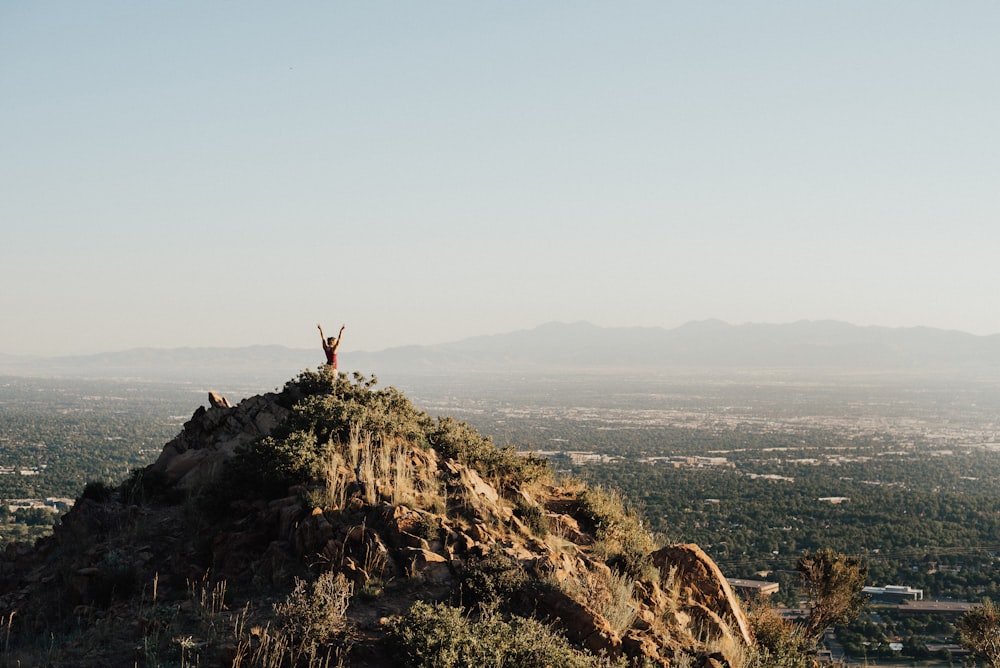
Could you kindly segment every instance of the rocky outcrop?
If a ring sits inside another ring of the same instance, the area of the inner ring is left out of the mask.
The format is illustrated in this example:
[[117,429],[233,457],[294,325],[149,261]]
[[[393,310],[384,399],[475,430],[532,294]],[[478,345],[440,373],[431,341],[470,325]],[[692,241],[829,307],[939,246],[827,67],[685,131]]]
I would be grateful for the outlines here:
[[217,408],[233,408],[232,404],[230,403],[228,399],[211,390],[208,394],[209,401],[211,406]]
[[674,578],[679,584],[682,609],[689,615],[693,615],[705,627],[707,632],[718,637],[736,635],[744,645],[750,645],[752,641],[748,623],[738,599],[734,594],[727,580],[713,560],[697,544],[682,544],[663,548],[651,554],[651,561],[661,570],[661,577]]
[[219,472],[222,462],[233,455],[239,446],[271,433],[289,415],[290,410],[279,403],[279,395],[271,393],[246,399],[233,408],[226,399],[212,392],[210,396],[211,408],[200,407],[184,425],[181,433],[166,445],[150,471],[163,474],[167,483],[185,490],[193,490],[210,482]]

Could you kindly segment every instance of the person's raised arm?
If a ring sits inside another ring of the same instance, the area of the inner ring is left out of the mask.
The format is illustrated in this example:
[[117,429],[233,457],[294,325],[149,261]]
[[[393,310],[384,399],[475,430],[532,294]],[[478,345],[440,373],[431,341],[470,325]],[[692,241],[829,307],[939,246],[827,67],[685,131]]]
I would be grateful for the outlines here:
[[326,346],[326,338],[324,335],[322,328],[320,324],[316,324],[319,331],[321,337],[321,341],[324,347]]
[[346,327],[346,325],[342,325],[339,331],[337,339],[334,345],[334,349],[338,348],[341,342],[343,334],[343,332]]

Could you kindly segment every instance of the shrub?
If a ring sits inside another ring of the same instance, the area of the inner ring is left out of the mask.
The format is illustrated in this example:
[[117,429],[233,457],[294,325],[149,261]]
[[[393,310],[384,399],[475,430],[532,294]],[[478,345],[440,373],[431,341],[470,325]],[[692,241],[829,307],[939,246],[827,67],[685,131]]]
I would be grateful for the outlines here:
[[812,668],[812,642],[802,632],[801,627],[781,617],[769,606],[764,602],[756,602],[748,611],[747,618],[756,641],[756,647],[752,650],[748,668]]
[[[291,485],[327,482],[336,450],[344,461],[350,461],[351,443],[362,435],[375,443],[397,446],[403,453],[408,447],[425,447],[432,422],[427,415],[419,411],[396,389],[374,390],[376,379],[367,380],[358,373],[353,383],[344,376],[333,378],[329,371],[307,372],[285,385],[281,401],[291,407],[290,416],[269,435],[245,445],[225,462],[223,474],[206,496],[208,510],[224,510],[233,499],[249,496],[274,498],[285,494]],[[338,495],[340,490],[330,490]]]
[[232,457],[224,462],[222,474],[203,493],[201,504],[203,510],[211,515],[224,514],[232,500],[249,497],[268,499],[277,498],[286,494],[289,486],[311,481],[319,476],[322,469],[325,447],[320,447],[311,433],[297,431],[282,437],[268,436],[247,444]]
[[389,440],[400,438],[422,447],[427,445],[427,435],[434,423],[427,414],[415,408],[403,394],[393,387],[378,390],[374,389],[377,381],[373,375],[370,380],[357,373],[353,383],[341,376],[332,385],[321,373],[319,379],[311,372],[303,372],[297,381],[291,381],[286,386],[284,393],[295,398],[293,412],[286,427],[288,431],[306,431],[315,434],[318,442],[338,441],[345,442],[350,438],[352,428],[365,433],[378,434]]
[[439,537],[441,533],[441,522],[435,514],[428,513],[422,515],[414,528],[414,534],[426,540],[431,541]]
[[98,565],[98,573],[94,577],[91,591],[95,603],[100,606],[107,607],[116,599],[126,599],[131,596],[135,588],[137,579],[137,572],[134,563],[124,555],[113,550],[105,554]]
[[598,613],[609,624],[616,634],[621,635],[630,628],[636,619],[639,606],[634,598],[634,581],[630,574],[611,571],[583,571],[575,577],[567,578],[560,583],[560,588],[576,600],[586,605]]
[[574,650],[566,639],[535,619],[514,616],[507,620],[489,611],[476,620],[466,616],[462,609],[445,605],[417,602],[405,616],[389,625],[390,640],[399,652],[398,657],[402,664],[410,668],[461,668],[472,666],[479,668],[546,668],[557,666],[564,668],[586,668],[609,664],[598,657]]
[[524,497],[519,495],[515,500],[514,513],[527,527],[532,533],[539,537],[544,537],[548,534],[549,528],[549,522],[542,509],[538,504],[527,501]]
[[484,436],[467,424],[450,417],[439,418],[437,428],[430,435],[429,439],[432,446],[441,454],[471,467],[502,489],[515,490],[523,484],[550,477],[551,471],[547,460],[532,454],[521,456],[513,446],[498,448],[489,436]]
[[1000,668],[1000,610],[987,598],[982,604],[971,609],[956,624],[961,644],[972,652],[974,656],[984,659],[990,668]]
[[846,623],[856,618],[868,599],[862,591],[867,577],[868,569],[861,558],[838,553],[828,548],[802,554],[796,566],[802,580],[802,589],[811,611],[803,632],[815,644],[829,626]]
[[290,646],[297,649],[297,654],[304,657],[313,657],[318,655],[320,648],[342,633],[346,627],[345,615],[353,592],[353,584],[342,575],[327,572],[321,575],[312,583],[296,578],[295,587],[283,603],[275,604],[274,611],[284,633],[291,638]]
[[585,518],[593,524],[598,542],[593,549],[604,557],[609,564],[638,577],[646,574],[650,570],[644,566],[648,556],[657,546],[650,532],[646,530],[638,513],[633,509],[628,507],[622,494],[618,491],[606,489],[599,485],[583,490],[578,496],[580,511]]
[[462,575],[460,583],[460,600],[464,605],[481,608],[496,608],[510,611],[515,606],[523,603],[525,588],[529,582],[528,574],[515,559],[497,550],[493,550],[484,557],[471,560]]
[[169,505],[179,503],[184,497],[183,491],[176,487],[169,484],[165,473],[147,467],[134,470],[128,479],[121,484],[121,497],[124,503],[136,505],[163,504]]

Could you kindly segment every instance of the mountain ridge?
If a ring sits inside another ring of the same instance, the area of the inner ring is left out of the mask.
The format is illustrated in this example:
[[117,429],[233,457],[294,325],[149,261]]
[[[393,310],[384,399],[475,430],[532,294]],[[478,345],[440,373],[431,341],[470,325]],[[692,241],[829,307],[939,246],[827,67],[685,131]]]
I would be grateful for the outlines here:
[[[476,336],[438,344],[397,346],[378,351],[342,351],[343,367],[382,374],[431,374],[473,372],[617,369],[626,368],[665,369],[675,367],[773,367],[792,368],[1000,370],[1000,334],[980,335],[928,327],[902,327],[860,326],[835,320],[801,321],[780,324],[760,323],[729,324],[719,320],[692,321],[671,330],[660,327],[602,327],[585,321],[544,323],[534,328]],[[318,350],[272,345],[236,347],[137,348],[96,354],[48,357],[0,355],[0,373],[21,374],[111,375],[199,380],[202,376],[239,375],[253,380],[278,374],[283,379],[290,370],[314,367],[323,361]]]

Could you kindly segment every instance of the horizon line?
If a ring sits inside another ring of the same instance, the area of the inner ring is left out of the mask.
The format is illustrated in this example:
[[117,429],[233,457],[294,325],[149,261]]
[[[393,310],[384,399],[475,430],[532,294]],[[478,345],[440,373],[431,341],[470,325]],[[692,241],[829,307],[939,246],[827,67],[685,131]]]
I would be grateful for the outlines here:
[[[1000,333],[978,334],[959,329],[921,325],[861,325],[847,321],[832,319],[803,319],[781,322],[747,321],[735,324],[718,318],[707,318],[688,321],[672,328],[659,325],[599,325],[587,320],[563,321],[553,320],[540,323],[533,327],[472,335],[461,338],[426,344],[401,344],[373,350],[346,348],[353,354],[375,354],[407,348],[428,348],[453,344],[473,340],[536,331],[545,327],[558,326],[570,327],[583,325],[603,330],[661,330],[666,332],[678,330],[689,326],[710,323],[732,328],[760,326],[767,327],[781,327],[805,324],[827,324],[844,325],[858,329],[903,330],[930,330],[964,335],[977,338],[987,338],[1000,335]],[[48,355],[37,353],[10,353],[0,350],[0,356],[9,358],[30,359],[66,359],[132,352],[153,351],[243,350],[257,348],[272,348],[293,351],[310,351],[313,347],[294,347],[278,343],[254,343],[245,345],[227,346],[211,345],[159,346],[140,346],[56,355]]]

